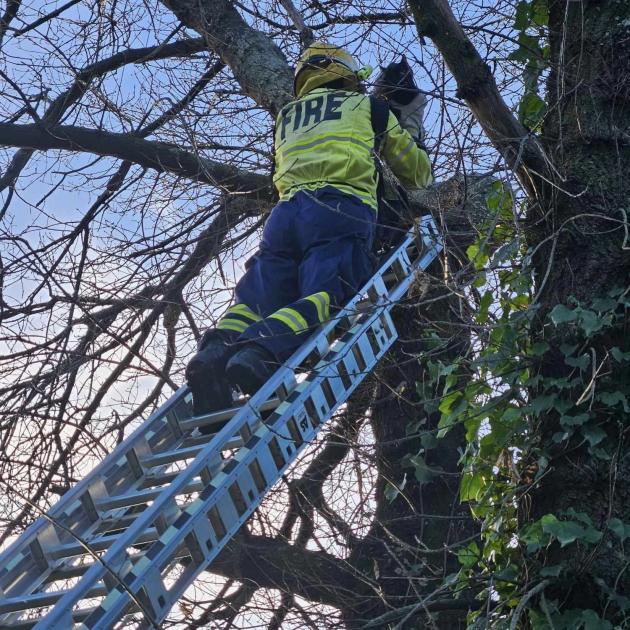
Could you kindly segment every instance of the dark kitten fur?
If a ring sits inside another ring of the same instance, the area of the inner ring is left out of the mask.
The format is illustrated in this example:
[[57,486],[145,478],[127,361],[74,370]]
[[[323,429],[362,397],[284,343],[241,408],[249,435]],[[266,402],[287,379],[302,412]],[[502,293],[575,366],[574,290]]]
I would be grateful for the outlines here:
[[382,97],[400,104],[405,105],[412,101],[417,95],[419,91],[414,79],[412,69],[403,54],[400,62],[392,62],[386,68],[381,67],[381,71],[375,82],[374,95]]

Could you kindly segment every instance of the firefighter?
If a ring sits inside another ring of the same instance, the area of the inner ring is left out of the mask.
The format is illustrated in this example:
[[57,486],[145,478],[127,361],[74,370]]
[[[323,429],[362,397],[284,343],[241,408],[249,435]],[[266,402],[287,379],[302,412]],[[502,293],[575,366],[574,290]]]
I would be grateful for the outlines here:
[[328,319],[332,308],[343,305],[375,271],[371,250],[377,217],[378,153],[406,188],[425,188],[432,180],[429,157],[415,142],[421,135],[425,96],[420,93],[407,104],[395,103],[398,118],[391,112],[386,101],[365,95],[361,82],[371,69],[361,68],[346,50],[325,42],[315,42],[303,52],[296,67],[294,85],[296,99],[284,107],[276,119],[274,184],[280,197],[264,227],[261,244],[256,254],[246,264],[246,271],[235,288],[235,304],[227,310],[215,329],[207,330],[199,342],[198,351],[187,367],[186,378],[192,391],[195,415],[231,406],[231,386],[238,386],[245,394],[253,394],[302,343],[312,329]]

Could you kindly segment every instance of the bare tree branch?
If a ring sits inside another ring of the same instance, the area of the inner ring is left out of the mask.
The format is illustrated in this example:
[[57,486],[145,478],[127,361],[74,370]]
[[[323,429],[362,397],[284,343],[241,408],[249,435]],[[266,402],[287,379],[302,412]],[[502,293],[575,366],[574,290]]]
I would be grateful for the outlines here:
[[457,83],[459,97],[464,99],[490,139],[509,165],[517,174],[524,188],[535,198],[539,195],[544,184],[544,178],[549,177],[549,163],[539,142],[514,116],[503,100],[489,66],[485,63],[453,14],[447,0],[409,0],[419,36],[431,38],[442,55]]
[[265,198],[270,196],[269,179],[265,176],[247,172],[225,163],[211,160],[164,142],[153,142],[138,138],[126,133],[116,133],[70,126],[19,125],[0,122],[0,145],[20,147],[47,151],[53,149],[92,153],[98,155],[109,156],[129,161],[160,172],[168,172],[233,192],[244,192]]
[[21,4],[21,0],[7,0],[6,7],[5,11],[0,19],[0,50],[2,46],[3,39],[9,27],[11,22],[17,15],[19,8]]
[[[54,99],[42,117],[43,122],[50,125],[57,123],[72,104],[78,101],[87,90],[94,79],[131,63],[144,63],[159,59],[188,56],[205,49],[205,45],[202,37],[197,39],[185,40],[164,45],[127,50],[90,65],[79,72],[71,87]],[[5,187],[13,185],[21,172],[28,162],[33,153],[31,149],[21,149],[15,155],[0,180],[0,193]],[[223,66],[215,64],[213,76],[221,70]],[[152,131],[146,131],[145,136],[150,134]]]
[[249,26],[230,2],[226,0],[202,0],[198,2],[187,0],[162,0],[186,26],[194,29],[206,39],[208,45],[232,70],[235,77],[246,93],[260,106],[276,115],[292,96],[292,73],[283,54],[270,38]]
[[279,0],[285,9],[290,18],[296,27],[300,35],[300,39],[304,47],[309,46],[314,40],[314,36],[312,30],[306,26],[303,16],[295,6],[291,0]]
[[[348,600],[373,588],[365,578],[344,561],[324,552],[302,549],[281,540],[250,535],[246,537],[240,536],[234,541],[219,555],[212,568],[213,572],[245,582],[252,582],[259,587],[275,588],[285,592],[293,593],[303,598],[336,607],[346,604]],[[336,577],[333,583],[330,579],[331,574]]]

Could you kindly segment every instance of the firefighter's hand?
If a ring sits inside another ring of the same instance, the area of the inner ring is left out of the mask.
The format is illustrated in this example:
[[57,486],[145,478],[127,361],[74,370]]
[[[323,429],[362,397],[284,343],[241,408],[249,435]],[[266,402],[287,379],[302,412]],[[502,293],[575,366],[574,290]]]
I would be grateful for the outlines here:
[[419,141],[423,140],[424,134],[423,125],[424,111],[427,104],[427,99],[424,93],[420,92],[407,104],[396,103],[392,98],[391,103],[392,109],[396,114],[402,127],[407,130],[414,139]]

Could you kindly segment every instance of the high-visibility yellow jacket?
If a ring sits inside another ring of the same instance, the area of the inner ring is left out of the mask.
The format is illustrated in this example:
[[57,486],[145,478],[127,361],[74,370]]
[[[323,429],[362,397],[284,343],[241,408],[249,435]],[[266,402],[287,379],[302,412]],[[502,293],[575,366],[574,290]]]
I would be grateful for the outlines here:
[[327,186],[333,186],[342,192],[354,195],[373,208],[377,209],[377,192],[378,176],[375,158],[376,149],[406,189],[426,187],[432,180],[430,163],[426,152],[418,148],[408,132],[401,128],[394,114],[390,112],[382,138],[377,141],[372,123],[372,108],[369,96],[353,92],[319,87],[285,106],[277,117],[275,137],[275,162],[274,183],[282,200],[287,200],[300,190],[315,190]]

